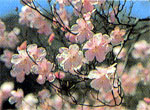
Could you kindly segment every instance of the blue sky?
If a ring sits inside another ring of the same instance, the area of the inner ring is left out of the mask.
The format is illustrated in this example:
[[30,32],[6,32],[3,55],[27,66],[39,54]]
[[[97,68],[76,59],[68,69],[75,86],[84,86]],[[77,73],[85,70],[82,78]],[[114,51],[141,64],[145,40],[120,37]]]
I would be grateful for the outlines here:
[[[150,18],[150,1],[134,0],[134,4],[135,2],[132,12],[131,16],[132,15],[133,17],[144,18],[145,18],[149,16]],[[15,9],[17,8],[15,7],[18,7],[20,12],[22,5],[20,4],[20,0],[0,0],[0,17],[2,17],[12,13],[16,13]],[[45,5],[44,1],[48,1],[46,0],[37,0],[41,3],[43,4],[41,5]],[[127,9],[128,8],[130,3],[132,2],[128,1],[128,3],[126,5]]]

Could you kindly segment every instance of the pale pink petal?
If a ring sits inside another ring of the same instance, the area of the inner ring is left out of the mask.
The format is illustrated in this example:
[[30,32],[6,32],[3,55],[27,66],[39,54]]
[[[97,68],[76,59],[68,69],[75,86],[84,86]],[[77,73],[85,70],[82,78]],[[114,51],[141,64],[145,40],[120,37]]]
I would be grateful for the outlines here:
[[88,61],[93,61],[93,60],[95,56],[95,52],[94,54],[92,50],[89,50],[85,52],[85,56]]

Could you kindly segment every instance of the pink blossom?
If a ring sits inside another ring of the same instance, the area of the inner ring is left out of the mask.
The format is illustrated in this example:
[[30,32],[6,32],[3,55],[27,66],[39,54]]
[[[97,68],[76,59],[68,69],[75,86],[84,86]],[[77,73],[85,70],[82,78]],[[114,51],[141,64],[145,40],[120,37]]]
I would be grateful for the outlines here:
[[[32,44],[27,46],[27,52],[25,48],[25,50],[18,50],[18,53],[20,54],[14,54],[12,57],[11,62],[13,65],[11,72],[11,76],[16,77],[17,81],[19,82],[23,82],[25,78],[25,73],[27,76],[30,72],[31,68],[34,63],[33,60],[36,62],[36,61],[40,61],[41,60],[46,56],[46,52],[44,48],[41,47],[39,48],[38,49],[36,44]],[[28,51],[28,55],[27,53]],[[30,54],[30,58],[29,56]]]
[[44,89],[40,91],[39,90],[38,95],[39,97],[41,102],[44,103],[44,102],[46,98],[50,98],[50,94],[49,90],[45,89]]
[[0,57],[0,60],[4,62],[6,67],[9,68],[13,67],[12,66],[11,59],[13,54],[14,53],[6,49],[5,51],[4,49],[4,55],[3,53]]
[[139,101],[138,105],[137,106],[137,110],[149,110],[150,106],[150,105],[143,101]]
[[24,96],[23,90],[21,89],[17,89],[17,91],[14,91],[16,90],[11,91],[11,97],[9,99],[10,104],[12,104],[16,103],[16,105],[14,105],[18,108],[22,103],[22,100]]
[[38,99],[37,98],[34,94],[30,93],[31,94],[28,94],[23,98],[22,103],[17,109],[20,110],[36,110],[37,108]]
[[140,75],[140,80],[144,82],[144,84],[145,84],[149,83],[150,79],[150,73],[149,75],[150,71],[150,64],[148,63],[145,67],[140,63],[138,63],[135,67],[137,70],[139,77]]
[[0,47],[7,48],[9,48],[14,49],[19,42],[18,36],[17,38],[18,33],[16,34],[15,30],[10,31],[12,32],[6,32],[8,31],[4,32],[1,36],[0,34]]
[[74,70],[80,69],[83,63],[83,55],[82,51],[79,51],[79,49],[78,45],[74,44],[72,45],[70,45],[69,48],[63,47],[62,46],[59,50],[60,54],[58,54],[56,58],[57,58],[58,62],[60,65],[64,70],[64,71],[68,71],[72,73],[74,73]]
[[124,36],[126,32],[124,29],[119,30],[121,29],[119,27],[115,27],[115,29],[110,33],[111,41],[112,45],[116,45],[120,43],[120,42],[124,40],[124,39],[123,35]]
[[144,101],[148,104],[150,104],[150,98],[146,97],[145,96]]
[[93,37],[93,32],[91,31],[93,28],[93,23],[92,25],[91,21],[85,21],[84,19],[80,18],[76,21],[77,23],[78,24],[74,24],[71,28],[71,30],[72,32],[77,34],[76,37],[76,41],[82,43],[86,40],[91,39],[89,38]]
[[111,46],[108,44],[110,41],[107,35],[103,35],[100,33],[96,34],[92,37],[94,38],[89,39],[83,47],[83,49],[87,49],[86,53],[85,51],[85,56],[88,61],[93,61],[94,57],[96,57],[96,60],[99,62],[101,62],[105,60],[105,57],[108,52],[111,51]]
[[124,93],[127,94],[131,94],[131,95],[135,94],[136,87],[138,82],[139,82],[139,76],[138,78],[137,74],[133,73],[135,74],[130,74],[124,73],[121,77],[122,82],[122,86],[124,90]]
[[84,13],[91,12],[93,11],[95,7],[93,6],[96,5],[100,5],[106,1],[104,0],[82,0],[83,6],[83,11]]
[[36,29],[38,29],[38,33],[47,35],[47,36],[51,34],[52,32],[51,28],[51,24],[47,21],[46,20],[44,21],[39,22],[41,21],[37,21],[40,23],[39,28]]
[[8,33],[7,38],[7,43],[8,47],[13,48],[17,47],[16,46],[19,42],[19,40],[15,32],[13,31],[12,31]]
[[136,42],[134,46],[134,50],[132,52],[132,56],[136,59],[140,58],[143,59],[148,56],[150,55],[150,44],[148,44],[145,40],[141,40],[137,42]]
[[14,88],[14,83],[12,82],[5,82],[1,85],[0,90],[1,94],[2,92],[2,100],[5,100],[10,97],[11,93],[11,92]]
[[25,25],[32,27],[30,28],[35,28],[39,30],[37,31],[41,34],[50,35],[52,33],[51,26],[50,22],[43,18],[45,17],[42,16],[36,11],[27,6],[24,6],[22,9],[21,13],[19,14],[20,18],[19,19],[19,23],[23,24],[27,24]]
[[90,82],[91,87],[95,89],[96,90],[103,91],[104,90],[106,92],[110,91],[111,89],[112,91],[112,85],[110,79],[110,78],[115,72],[116,68],[114,67],[116,64],[112,65],[110,67],[106,68],[100,67],[96,67],[96,70],[94,70],[90,71],[89,76],[88,74],[88,78],[93,79],[91,83]]
[[85,12],[92,12],[94,8],[94,7],[90,2],[90,0],[82,0],[83,4],[84,9],[83,7],[84,10],[85,8]]
[[19,52],[19,54],[15,54],[12,56],[11,63],[13,64],[11,72],[10,72],[12,77],[16,77],[17,82],[21,82],[20,83],[24,81],[25,77],[25,73],[27,76],[30,72],[31,67],[33,64],[32,60],[30,59],[26,52],[26,50],[17,51]]
[[44,58],[43,60],[39,61],[37,61],[37,65],[33,65],[31,71],[34,72],[34,73],[39,75],[37,79],[37,82],[40,84],[44,84],[47,79],[50,83],[51,82],[54,81],[55,77],[55,76],[52,72],[54,69],[54,64],[49,61],[46,61],[48,60]]

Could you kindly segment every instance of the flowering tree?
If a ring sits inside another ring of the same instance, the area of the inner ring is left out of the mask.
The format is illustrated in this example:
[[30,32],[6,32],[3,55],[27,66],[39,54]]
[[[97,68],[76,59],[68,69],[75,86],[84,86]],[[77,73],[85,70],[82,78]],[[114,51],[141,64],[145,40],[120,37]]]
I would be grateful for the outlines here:
[[[149,18],[142,19],[138,19],[130,16],[131,12],[123,14],[126,2],[125,0],[122,5],[120,1],[92,0],[45,0],[49,7],[48,9],[43,7],[37,0],[21,0],[21,2],[24,6],[19,14],[19,23],[23,26],[19,28],[14,28],[11,32],[7,32],[4,22],[0,21],[0,48],[7,48],[0,57],[0,61],[4,62],[6,67],[11,69],[9,74],[16,79],[16,83],[22,83],[26,81],[26,76],[31,76],[34,83],[39,84],[43,89],[37,91],[36,95],[35,95],[29,91],[27,93],[19,88],[13,91],[14,85],[9,82],[2,85],[0,91],[0,108],[3,102],[8,99],[11,104],[15,104],[15,107],[20,110],[47,110],[54,109],[58,110],[65,109],[92,109],[97,110],[106,109],[126,109],[121,105],[123,102],[123,95],[134,95],[138,82],[143,81],[145,85],[150,81],[149,74],[149,62],[144,60],[150,56],[150,44],[144,40],[140,40],[143,34],[149,32],[149,24],[139,25],[150,20]],[[25,25],[37,33],[32,38],[28,37],[28,32],[24,26]],[[135,63],[131,64],[129,62],[135,59],[139,59]],[[72,13],[67,12],[67,7],[71,7]],[[15,49],[18,50],[14,53],[7,49]],[[4,85],[9,85],[9,89]],[[131,5],[131,11],[133,5]],[[145,103],[148,103],[147,99]],[[138,108],[140,108],[139,104]]]

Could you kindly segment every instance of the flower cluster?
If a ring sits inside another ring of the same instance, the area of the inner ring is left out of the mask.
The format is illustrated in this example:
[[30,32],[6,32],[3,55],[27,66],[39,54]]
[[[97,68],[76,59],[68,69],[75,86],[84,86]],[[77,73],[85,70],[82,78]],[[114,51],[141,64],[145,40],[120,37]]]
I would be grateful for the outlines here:
[[49,35],[52,33],[51,26],[51,24],[42,16],[36,11],[35,11],[29,7],[28,6],[24,6],[23,8],[22,6],[22,10],[20,14],[19,13],[20,18],[19,19],[19,23],[28,25],[29,26],[32,28],[34,28],[38,29],[38,33],[42,34]]
[[60,65],[63,69],[65,71],[69,71],[70,73],[74,73],[74,70],[76,70],[80,69],[84,61],[84,59],[82,51],[80,51],[78,45],[74,44],[75,45],[70,45],[69,48],[63,47],[62,46],[59,50],[60,54],[56,55],[58,56],[56,57]]
[[44,58],[43,60],[39,61],[37,61],[37,65],[33,65],[31,69],[31,71],[35,73],[36,74],[38,74],[37,82],[41,84],[44,84],[46,79],[47,80],[50,82],[54,81],[55,77],[55,76],[52,72],[54,69],[54,63],[53,65],[50,61],[46,61],[48,60]]
[[93,25],[92,25],[91,21],[87,20],[89,21],[87,21],[81,18],[80,18],[75,22],[78,24],[74,24],[71,28],[71,30],[72,32],[78,34],[76,36],[76,40],[75,38],[76,42],[78,42],[83,43],[84,41],[90,39],[92,36],[93,38],[93,32],[91,30],[93,29]]
[[116,64],[112,65],[110,67],[106,68],[100,67],[96,67],[96,70],[94,70],[90,71],[89,76],[88,74],[88,78],[93,79],[91,83],[90,82],[91,87],[95,89],[96,90],[108,92],[108,91],[112,90],[112,85],[110,80],[111,76],[115,73],[116,68],[114,67]]
[[0,20],[0,47],[5,48],[9,48],[14,49],[19,42],[17,35],[19,35],[20,31],[18,28],[14,28],[11,32],[7,32],[6,29],[6,27],[4,23]]
[[120,42],[124,40],[124,39],[123,35],[124,36],[126,32],[124,29],[119,30],[121,29],[119,27],[115,27],[115,29],[110,33],[111,41],[112,45],[116,45],[120,43]]
[[7,49],[3,51],[5,52],[0,56],[0,61],[3,61],[4,62],[6,67],[9,68],[13,67],[12,66],[11,60],[13,53],[14,52],[12,52]]
[[109,46],[110,40],[108,36],[109,35],[102,35],[101,33],[97,33],[99,34],[96,34],[90,39],[86,43],[83,47],[83,49],[87,49],[86,53],[85,51],[85,56],[88,61],[93,61],[93,60],[96,56],[96,60],[99,62],[101,62],[105,60],[106,55],[110,50],[111,52],[112,47],[110,44]]
[[132,52],[132,56],[136,59],[141,58],[141,59],[146,57],[150,55],[150,44],[148,43],[144,40],[139,40],[141,41],[136,42],[134,46],[134,50]]
[[54,65],[45,58],[46,54],[46,50],[43,48],[42,47],[38,48],[36,44],[33,44],[26,46],[26,42],[25,42],[19,47],[18,48],[18,53],[20,54],[14,54],[12,57],[11,62],[13,65],[11,72],[11,75],[16,78],[18,82],[23,82],[25,78],[25,74],[28,75],[31,71],[34,72],[34,73],[39,75],[38,79],[37,80],[38,83],[42,84],[46,81],[44,80],[48,80],[50,81],[54,80],[55,77],[54,76],[51,72],[54,68],[53,67]]
[[5,100],[7,100],[7,98],[9,98],[11,96],[11,92],[14,88],[14,83],[12,82],[4,82],[0,87],[0,110],[2,109],[2,105]]

